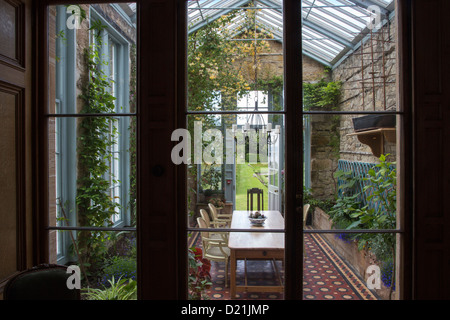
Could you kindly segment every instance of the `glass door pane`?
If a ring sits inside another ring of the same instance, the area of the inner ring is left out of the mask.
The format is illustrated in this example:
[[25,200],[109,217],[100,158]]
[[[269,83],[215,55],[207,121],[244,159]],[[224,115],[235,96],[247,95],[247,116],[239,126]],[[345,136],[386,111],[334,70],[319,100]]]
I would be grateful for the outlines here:
[[304,274],[303,291],[305,300],[360,300],[399,299],[399,245],[400,233],[397,175],[400,158],[399,147],[402,142],[397,140],[402,116],[397,104],[396,67],[396,26],[394,0],[368,7],[346,1],[307,1],[303,2],[303,82],[304,144]]
[[[190,299],[206,298],[214,300],[235,299],[284,299],[284,193],[283,176],[285,147],[284,143],[283,58],[282,1],[258,1],[197,1],[188,3],[188,110],[186,119],[191,148],[189,152],[188,176],[189,222],[188,229],[190,262],[204,263],[197,268],[190,269],[189,288]],[[210,285],[194,289],[205,269],[210,273],[206,277]],[[214,251],[225,259],[220,260],[210,253]]]
[[50,34],[48,43],[49,49],[49,104],[47,112],[49,138],[49,207],[50,263],[78,266],[80,271],[83,299],[107,299],[108,294],[117,285],[128,284],[128,291],[117,299],[136,299],[136,148],[135,144],[136,124],[136,5],[129,3],[50,5],[48,18]]

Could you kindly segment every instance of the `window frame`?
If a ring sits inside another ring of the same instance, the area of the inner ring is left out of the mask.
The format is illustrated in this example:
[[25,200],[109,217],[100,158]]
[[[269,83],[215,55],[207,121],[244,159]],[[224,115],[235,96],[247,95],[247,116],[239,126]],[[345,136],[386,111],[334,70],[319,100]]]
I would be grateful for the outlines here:
[[[412,262],[412,189],[412,140],[411,107],[412,103],[411,38],[410,0],[398,0],[397,5],[399,32],[398,51],[399,57],[399,103],[404,113],[404,121],[397,135],[405,142],[400,148],[404,156],[400,165],[402,178],[399,183],[402,187],[401,192],[402,210],[401,215],[404,219],[402,249],[402,259],[406,262]],[[48,75],[44,72],[40,71],[35,73],[36,81],[35,97],[37,107],[34,115],[36,138],[33,151],[37,161],[35,166],[34,195],[36,219],[34,226],[34,246],[33,259],[35,264],[48,262],[49,253],[49,229],[48,176],[48,130],[49,118]],[[166,241],[168,246],[175,244],[174,251],[170,256],[170,271],[176,270],[173,279],[153,279],[147,276],[138,286],[139,298],[160,298],[173,297],[185,299],[187,291],[186,258],[179,254],[187,249],[186,239],[178,235],[185,232],[185,217],[167,218],[167,223],[176,222],[168,234],[175,236],[174,240]],[[156,30],[156,23],[164,23],[165,19],[171,17],[165,24],[168,28],[167,33],[174,42],[164,42],[165,49],[169,48],[178,70],[186,70],[186,43],[187,9],[185,0],[174,0],[160,5],[162,16],[148,10],[138,10],[137,21],[138,30],[141,25]],[[285,95],[286,105],[296,105],[301,99],[302,68],[301,63],[301,43],[297,40],[301,38],[301,4],[285,0],[285,59],[286,65],[285,84],[287,89]],[[289,108],[285,119],[289,122],[286,145],[301,147],[287,154],[286,162],[291,170],[293,179],[287,181],[286,192],[286,204],[290,212],[295,212],[302,207],[303,189],[302,161],[303,157],[302,138],[302,117],[295,109]],[[299,238],[302,233],[302,223],[301,218],[291,215],[286,230],[286,275],[289,280],[286,284],[285,299],[302,299],[302,272],[297,270],[303,265],[302,252],[302,242]],[[38,70],[48,70],[48,6],[56,4],[70,4],[70,1],[44,0],[37,4],[36,16],[38,53],[36,60]],[[174,100],[179,102],[174,110],[173,119],[177,124],[182,124],[185,116],[186,77],[184,72],[175,72],[170,78],[176,85]],[[137,215],[141,218],[137,226],[139,253],[149,248],[155,252],[154,245],[141,230],[148,227],[157,226],[161,221],[153,221],[151,217],[142,219],[143,205],[138,203]],[[176,173],[177,183],[174,184],[176,205],[178,209],[186,209],[185,168],[178,168]],[[151,101],[150,106],[161,102],[156,98],[145,98],[141,91],[137,112],[122,116],[138,116],[138,137],[143,138],[148,137],[148,130],[142,127],[143,120],[140,116],[148,116],[147,110],[140,115],[139,104]],[[406,289],[401,293],[404,298],[412,297],[412,263],[406,263],[401,267],[404,271],[401,287]],[[160,269],[160,261],[153,261],[141,255],[138,258],[138,272],[143,275],[143,269],[150,266],[149,271]],[[147,151],[138,150],[138,177],[150,171],[140,166],[145,160],[151,159],[148,165],[152,167],[155,163]],[[154,57],[160,57],[158,53],[144,50],[152,48],[150,44],[141,42],[145,37],[138,36],[138,57],[143,51]],[[149,182],[145,183],[138,183],[138,197],[151,189]],[[138,66],[138,82],[142,81],[141,88],[153,82],[144,78]],[[179,284],[165,289],[152,285],[165,282]],[[143,6],[147,9],[153,5],[137,0],[138,7]],[[76,3],[92,3],[92,1],[81,0]],[[110,1],[97,0],[96,3],[109,3]],[[146,63],[145,68],[152,64]],[[177,43],[176,48],[171,45]]]

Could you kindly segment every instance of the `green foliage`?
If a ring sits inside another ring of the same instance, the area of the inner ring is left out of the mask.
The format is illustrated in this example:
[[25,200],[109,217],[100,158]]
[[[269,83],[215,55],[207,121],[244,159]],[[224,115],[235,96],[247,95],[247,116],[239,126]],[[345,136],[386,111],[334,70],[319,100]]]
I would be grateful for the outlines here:
[[188,249],[188,266],[189,270],[188,283],[188,300],[196,300],[207,299],[208,297],[204,294],[204,290],[208,288],[212,285],[211,280],[210,272],[211,266],[210,261],[202,257],[202,249],[194,247]]
[[355,211],[359,210],[362,206],[360,193],[356,189],[356,183],[360,180],[356,177],[352,177],[351,172],[346,172],[339,169],[333,176],[341,181],[341,183],[338,188],[338,193],[341,194],[337,197],[336,202],[332,208],[327,212],[332,220],[335,227],[338,228],[346,228],[350,225],[356,221],[352,216],[355,212]]
[[[336,203],[328,213],[335,224],[347,229],[394,229],[396,225],[396,169],[393,167],[394,163],[386,162],[386,155],[381,155],[379,164],[369,170],[367,176],[362,178],[352,177],[351,172],[337,171],[334,176],[342,181],[339,187],[340,195],[336,201]],[[359,243],[361,248],[365,247],[370,244],[370,248],[375,248],[374,244],[377,237],[382,237],[380,242],[385,248],[380,248],[377,256],[384,257],[386,252],[386,248],[392,248],[395,244],[395,240],[392,234],[381,234],[379,235],[368,234],[364,235],[359,235]],[[368,183],[360,193],[355,187],[360,178]],[[366,200],[366,206],[361,200],[364,195]]]
[[[368,171],[367,176],[361,178],[352,176],[351,172],[337,171],[334,176],[341,181],[339,188],[339,192],[340,196],[337,198],[336,203],[328,212],[335,228],[353,230],[357,229],[384,230],[394,230],[396,227],[396,173],[395,164],[387,161],[387,155],[381,155],[379,159],[380,163],[376,165]],[[352,240],[356,242],[360,250],[365,249],[373,253],[382,267],[382,275],[384,284],[391,288],[391,294],[394,289],[395,275],[395,254],[396,238],[395,234],[387,232],[388,233],[371,233],[341,234],[338,237],[345,241]],[[357,188],[357,183],[361,181],[367,182],[365,186],[360,192]],[[365,206],[362,200],[364,196],[365,198]]]
[[137,300],[137,282],[134,280],[128,279],[123,279],[119,278],[116,282],[114,277],[109,281],[109,287],[104,286],[103,289],[95,288],[89,288],[83,289],[84,296],[89,300]]
[[[378,203],[377,207],[367,205],[356,211],[350,216],[356,220],[347,229],[357,228],[378,229],[396,229],[396,169],[392,166],[396,163],[387,162],[385,154],[380,156],[380,163],[376,165],[377,170],[371,169],[368,173],[368,177],[363,180],[370,182],[364,189],[364,192],[368,192],[367,200],[373,203]],[[364,247],[369,246],[379,259],[386,259],[390,257],[394,254],[396,241],[395,234],[389,233],[381,233],[379,234],[368,234],[360,235],[359,246]]]
[[327,81],[324,77],[321,80],[315,83],[303,83],[303,88],[304,92],[303,96],[304,100],[303,102],[305,111],[315,107],[324,107],[329,106],[333,109],[336,109],[339,98],[341,94],[341,90],[342,84],[339,82]]
[[225,41],[232,37],[227,26],[235,15],[231,14],[213,21],[202,28],[194,32],[189,35],[188,50],[188,80],[189,84],[188,97],[188,106],[189,110],[213,110],[217,104],[223,104],[227,101],[222,97],[231,96],[236,96],[237,93],[248,87],[239,69],[231,67],[239,53],[236,46],[230,41]]
[[114,256],[106,262],[108,264],[103,270],[104,275],[102,280],[102,284],[106,285],[111,280],[115,278],[120,278],[136,280],[137,262],[136,257],[130,256],[132,257],[122,256]]
[[201,182],[200,180],[202,190],[215,190],[213,191],[221,190],[222,180],[222,170],[221,166],[217,165],[203,165],[202,167]]
[[332,208],[335,203],[335,201],[331,200],[323,200],[315,198],[312,194],[312,190],[310,189],[304,188],[303,197],[303,202],[306,204],[310,204],[310,210],[312,213],[317,206],[326,212],[327,212]]
[[[395,163],[388,162],[385,155],[380,155],[380,163],[368,171],[367,177],[362,178],[368,183],[363,189],[362,194],[350,192],[347,196],[345,193],[329,213],[333,220],[338,225],[347,229],[394,230],[396,227],[396,174]],[[387,286],[390,286],[391,292],[394,288],[395,276],[395,256],[396,237],[394,233],[385,232],[387,233],[360,233],[352,236],[357,242],[359,250],[366,249],[374,253],[377,259],[383,267],[383,280]],[[355,181],[348,181],[341,185],[348,190],[353,188]],[[360,195],[365,195],[367,202],[363,207],[360,200]],[[340,176],[345,178],[345,173],[340,172]]]
[[356,194],[354,195],[341,197],[336,200],[336,203],[328,213],[332,220],[335,227],[340,228],[347,228],[355,222],[353,215],[356,211],[360,210],[361,204],[358,199],[358,195]]
[[[323,78],[319,81],[314,83],[303,82],[303,106],[304,110],[310,110],[314,108],[322,108],[334,110],[338,110],[338,102],[341,95],[342,85],[341,81],[329,81]],[[340,140],[340,135],[339,130],[340,120],[340,116],[333,116],[331,124],[330,144],[333,148],[333,152],[336,158],[339,158]]]
[[[114,184],[116,181],[109,171],[112,158],[111,149],[115,143],[115,138],[118,133],[112,117],[81,117],[79,124],[78,147],[78,185],[76,199],[79,223],[83,226],[101,227],[112,224],[111,217],[119,206],[110,195],[110,182],[107,176],[111,176]],[[83,91],[80,98],[84,101],[80,113],[115,113],[115,97],[110,93],[111,87],[111,81],[103,71],[101,66],[105,64],[99,55],[101,40],[98,34],[103,27],[97,22],[93,22],[92,30],[95,36],[95,40],[85,52],[85,62],[89,77],[84,86]],[[79,248],[82,256],[82,260],[86,267],[94,267],[104,254],[106,249],[104,243],[108,239],[104,232],[80,232],[78,236]]]

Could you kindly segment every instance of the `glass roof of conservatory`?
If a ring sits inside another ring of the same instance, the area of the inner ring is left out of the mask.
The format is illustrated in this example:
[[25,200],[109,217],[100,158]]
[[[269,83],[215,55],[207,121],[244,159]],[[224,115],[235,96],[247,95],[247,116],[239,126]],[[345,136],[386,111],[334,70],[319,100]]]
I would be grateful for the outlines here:
[[[374,21],[375,14],[379,13],[380,21],[385,22],[392,17],[395,6],[395,0],[302,0],[303,27],[302,31],[303,53],[308,56],[328,66],[332,67],[339,63],[346,55],[358,48],[361,42],[370,31],[368,27],[370,21]],[[225,14],[243,7],[252,8],[257,8],[256,22],[259,27],[263,26],[272,32],[275,39],[282,41],[283,30],[282,17],[282,0],[188,0],[189,33],[193,32],[201,27]],[[244,21],[244,16],[237,15],[228,27],[236,30]]]

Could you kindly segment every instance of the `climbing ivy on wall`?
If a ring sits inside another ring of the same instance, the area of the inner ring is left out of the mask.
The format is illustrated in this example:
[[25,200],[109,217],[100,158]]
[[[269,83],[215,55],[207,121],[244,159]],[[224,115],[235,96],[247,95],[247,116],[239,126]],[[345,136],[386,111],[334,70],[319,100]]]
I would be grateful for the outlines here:
[[[303,106],[304,110],[309,110],[318,108],[328,110],[337,110],[339,99],[341,95],[342,85],[340,81],[329,81],[324,77],[317,82],[311,83],[307,82],[303,83]],[[331,125],[330,131],[335,134],[330,134],[330,145],[333,149],[333,153],[337,159],[338,158],[340,149],[340,135],[339,133],[340,117],[336,115],[330,117]]]
[[[118,133],[112,117],[104,116],[81,117],[79,121],[77,145],[78,151],[78,182],[76,201],[79,226],[100,227],[112,225],[111,217],[116,213],[116,208],[120,205],[110,197],[110,164],[113,159],[110,151],[115,142],[115,137]],[[111,93],[111,81],[103,70],[103,66],[107,64],[100,56],[100,49],[102,45],[102,40],[99,34],[104,27],[98,22],[93,22],[91,29],[95,39],[85,51],[85,63],[88,79],[85,83],[80,97],[83,102],[80,113],[88,114],[115,113],[115,98]],[[80,250],[82,261],[86,267],[94,267],[95,262],[100,260],[106,247],[103,243],[108,239],[104,232],[79,232],[78,237],[78,246]],[[111,181],[115,183],[114,176]]]
[[311,108],[316,108],[318,107],[323,108],[327,107],[333,109],[331,110],[337,109],[338,101],[341,94],[341,82],[337,81],[327,81],[324,77],[320,81],[312,83],[307,82],[303,83],[304,99],[303,103],[305,110],[311,110]]

